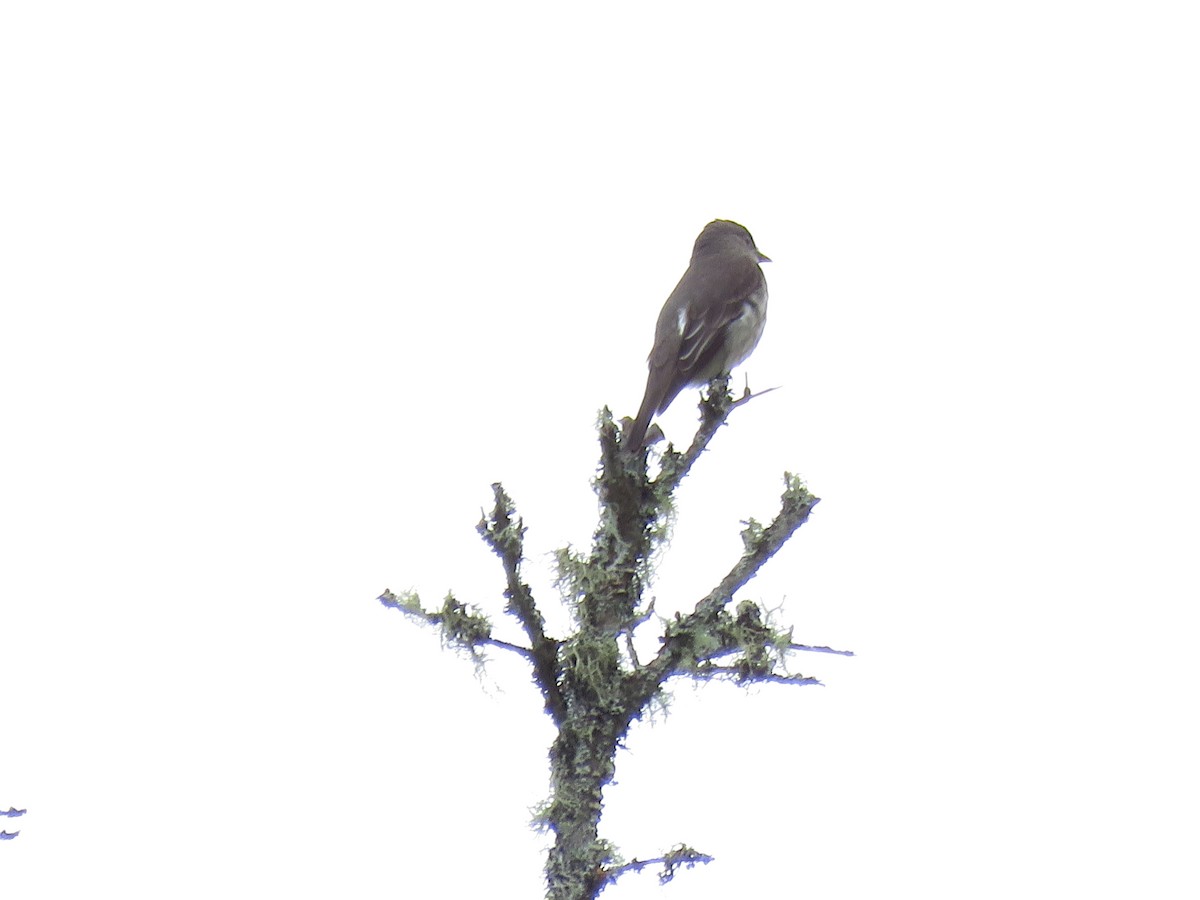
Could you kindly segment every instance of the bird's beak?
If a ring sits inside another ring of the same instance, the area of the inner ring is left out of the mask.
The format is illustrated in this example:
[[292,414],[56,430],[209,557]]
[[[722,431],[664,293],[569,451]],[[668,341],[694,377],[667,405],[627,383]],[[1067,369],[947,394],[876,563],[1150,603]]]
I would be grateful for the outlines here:
[[771,262],[772,260],[767,256],[756,250],[758,257],[759,262]]

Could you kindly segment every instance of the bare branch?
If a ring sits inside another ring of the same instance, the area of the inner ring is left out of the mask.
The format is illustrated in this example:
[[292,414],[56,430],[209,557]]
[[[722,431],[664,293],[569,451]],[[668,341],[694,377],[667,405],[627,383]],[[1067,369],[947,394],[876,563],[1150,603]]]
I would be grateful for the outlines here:
[[605,869],[601,876],[600,891],[612,883],[619,877],[630,872],[640,872],[649,866],[662,865],[664,870],[659,874],[659,884],[665,884],[671,881],[680,867],[692,868],[698,864],[708,864],[715,858],[682,844],[662,856],[644,860],[633,859],[630,863]]
[[792,643],[787,645],[786,649],[794,651],[833,654],[851,657],[856,656],[853,651],[840,650],[825,646],[816,646]]
[[688,449],[681,454],[670,445],[663,455],[661,470],[653,484],[660,494],[668,494],[673,491],[687,474],[719,430],[724,424],[733,410],[759,395],[749,393],[748,387],[742,397],[735,401],[729,389],[729,376],[725,375],[711,380],[702,396],[699,406],[701,415],[699,427]]
[[783,675],[770,672],[753,672],[744,667],[736,665],[723,666],[712,664],[706,664],[688,671],[679,673],[677,677],[687,676],[699,680],[710,680],[727,679],[741,684],[760,683],[765,682],[798,685],[824,685],[821,681],[812,677],[797,675]]

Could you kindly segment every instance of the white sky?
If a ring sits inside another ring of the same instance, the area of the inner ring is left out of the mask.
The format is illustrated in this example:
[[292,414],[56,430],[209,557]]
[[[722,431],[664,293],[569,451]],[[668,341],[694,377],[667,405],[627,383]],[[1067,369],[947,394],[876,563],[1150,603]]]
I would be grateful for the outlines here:
[[[795,666],[826,688],[678,688],[671,717],[633,730],[608,797],[604,834],[633,858],[685,842],[718,858],[660,890],[653,875],[628,876],[605,897],[1196,897],[1196,513],[1198,163],[1196,20],[1187,3],[941,3],[513,4],[241,3],[10,3],[0,17],[3,489],[0,514],[0,808],[27,807],[18,839],[0,844],[0,889],[6,897],[541,897],[544,841],[526,825],[545,792],[550,724],[520,662],[499,657],[484,675],[374,599],[383,588],[415,588],[433,605],[449,590],[500,615],[501,568],[473,530],[494,479],[505,483],[528,522],[529,578],[552,622],[561,624],[545,555],[591,534],[595,411],[635,412],[655,318],[704,223],[717,216],[744,222],[767,255],[772,308],[765,338],[745,370],[754,388],[783,387],[739,411],[679,494],[679,523],[656,590],[660,610],[688,609],[737,559],[739,519],[773,515],[784,469],[800,472],[824,503],[743,596],[779,605],[801,640],[856,650],[856,659],[807,655]],[[688,392],[662,421],[671,436],[689,437],[696,394]]]

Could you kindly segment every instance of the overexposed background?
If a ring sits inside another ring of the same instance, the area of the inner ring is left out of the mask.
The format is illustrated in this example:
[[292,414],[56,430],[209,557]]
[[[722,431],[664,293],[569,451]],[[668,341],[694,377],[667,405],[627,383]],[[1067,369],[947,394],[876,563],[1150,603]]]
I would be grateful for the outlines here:
[[[718,860],[660,890],[653,875],[626,876],[606,897],[1196,896],[1196,539],[1197,246],[1200,240],[1195,20],[1185,3],[494,4],[242,3],[12,3],[0,15],[4,137],[0,144],[0,455],[0,805],[29,808],[0,848],[0,891],[13,898],[210,896],[541,897],[544,838],[527,826],[544,795],[551,728],[521,662],[500,656],[481,673],[374,597],[412,587],[432,606],[448,591],[501,617],[502,571],[473,528],[500,479],[527,521],[528,576],[554,628],[562,629],[547,554],[591,534],[596,410],[636,411],[655,318],[707,220],[738,219],[770,256],[771,322],[746,372],[753,388],[782,387],[739,411],[679,493],[679,522],[656,589],[659,610],[689,609],[737,559],[739,520],[773,515],[784,469],[801,473],[824,503],[744,594],[782,609],[798,640],[856,650],[856,659],[806,655],[795,667],[826,687],[677,687],[670,717],[634,727],[608,796],[604,833],[630,857],[654,855],[682,840]],[[696,393],[685,393],[662,421],[671,437],[690,437]]]

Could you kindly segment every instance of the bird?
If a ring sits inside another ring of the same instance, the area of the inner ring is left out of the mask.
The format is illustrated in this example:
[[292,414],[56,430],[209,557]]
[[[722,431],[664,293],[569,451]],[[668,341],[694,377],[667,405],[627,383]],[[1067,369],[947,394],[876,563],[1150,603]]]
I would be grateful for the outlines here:
[[764,329],[768,297],[766,279],[759,264],[771,260],[758,250],[748,229],[734,221],[718,219],[707,224],[696,239],[688,268],[659,313],[653,346],[648,358],[649,375],[641,407],[623,442],[632,453],[641,449],[652,417],[665,411],[684,387],[704,384],[743,362],[757,346]]

